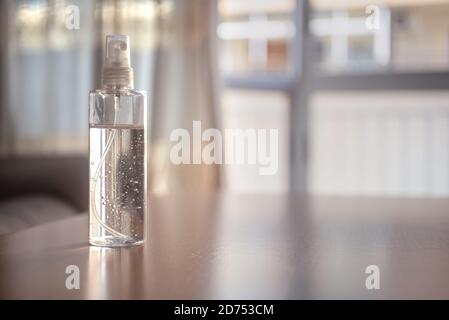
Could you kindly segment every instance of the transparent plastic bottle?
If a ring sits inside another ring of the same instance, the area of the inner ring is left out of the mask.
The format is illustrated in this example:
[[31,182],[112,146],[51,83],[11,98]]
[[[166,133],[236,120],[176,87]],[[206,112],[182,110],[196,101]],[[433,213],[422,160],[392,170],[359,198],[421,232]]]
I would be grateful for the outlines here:
[[120,35],[106,36],[106,54],[102,78],[103,88],[89,93],[89,156],[90,160],[89,241],[91,245],[112,247],[136,245],[142,244],[144,240],[145,215],[147,206],[146,195],[146,116],[147,98],[145,92],[133,90],[133,71],[130,65],[129,37]]

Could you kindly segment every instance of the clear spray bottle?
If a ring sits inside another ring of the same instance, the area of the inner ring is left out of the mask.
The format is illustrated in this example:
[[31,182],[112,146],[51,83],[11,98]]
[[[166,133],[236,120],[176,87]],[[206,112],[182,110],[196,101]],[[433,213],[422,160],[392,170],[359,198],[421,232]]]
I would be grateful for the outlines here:
[[113,247],[136,245],[142,244],[144,239],[144,220],[146,209],[146,121],[147,98],[145,92],[133,90],[133,70],[130,64],[130,54],[129,37],[122,35],[108,35],[106,39],[106,53],[102,76],[102,89],[91,91],[89,97],[89,146],[90,170],[89,241],[91,245]]

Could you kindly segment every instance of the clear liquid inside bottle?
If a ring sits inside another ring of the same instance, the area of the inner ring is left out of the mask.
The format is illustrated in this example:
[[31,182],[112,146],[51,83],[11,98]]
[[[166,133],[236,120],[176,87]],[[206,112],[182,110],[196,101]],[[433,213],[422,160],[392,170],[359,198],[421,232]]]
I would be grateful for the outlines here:
[[144,225],[145,196],[144,192],[145,178],[144,166],[145,162],[144,148],[145,150],[144,128],[126,125],[120,126],[103,126],[90,126],[90,170],[91,174],[90,229],[90,240],[91,244],[103,246],[125,246],[142,243],[144,235],[143,229]]

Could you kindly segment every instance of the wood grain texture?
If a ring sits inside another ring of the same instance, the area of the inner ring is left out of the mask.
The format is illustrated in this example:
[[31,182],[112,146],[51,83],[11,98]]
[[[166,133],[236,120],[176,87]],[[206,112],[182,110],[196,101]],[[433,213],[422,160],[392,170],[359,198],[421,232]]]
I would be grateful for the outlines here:
[[[347,298],[364,299],[399,298],[426,298],[449,299],[449,199],[392,199],[339,197],[334,198],[288,195],[244,195],[215,194],[199,196],[182,195],[151,199],[151,211],[149,215],[147,241],[145,246],[115,249],[90,247],[87,243],[87,214],[0,237],[0,298],[125,299],[238,299],[242,298],[291,299]],[[81,290],[67,290],[65,286],[65,269],[67,265],[78,265],[81,273]],[[380,290],[366,290],[365,285],[365,267],[372,264],[378,265],[381,271]]]

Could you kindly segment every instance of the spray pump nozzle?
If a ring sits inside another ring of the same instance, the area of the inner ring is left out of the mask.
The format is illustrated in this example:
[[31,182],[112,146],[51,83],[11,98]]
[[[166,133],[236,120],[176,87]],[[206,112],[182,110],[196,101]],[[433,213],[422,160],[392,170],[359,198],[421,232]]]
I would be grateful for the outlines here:
[[105,59],[103,68],[102,81],[104,87],[133,87],[133,70],[130,64],[130,54],[129,37],[125,35],[108,35],[106,38],[106,46]]

